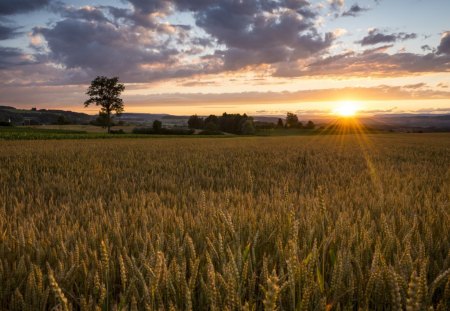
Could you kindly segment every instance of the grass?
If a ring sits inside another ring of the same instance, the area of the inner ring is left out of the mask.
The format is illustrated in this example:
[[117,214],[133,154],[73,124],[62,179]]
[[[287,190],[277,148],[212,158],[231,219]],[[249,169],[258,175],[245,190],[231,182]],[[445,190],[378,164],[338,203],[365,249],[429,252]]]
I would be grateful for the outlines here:
[[0,139],[7,140],[22,140],[57,139],[72,139],[89,138],[91,135],[84,131],[74,130],[51,129],[47,129],[27,127],[0,127]]
[[317,129],[316,130],[304,129],[280,129],[274,128],[276,129],[259,129],[256,133],[257,136],[293,136],[316,135],[320,133],[321,133],[321,131]]
[[0,310],[236,310],[432,310],[448,310],[450,306],[450,211],[450,136],[446,134],[392,134],[388,135],[337,135],[257,138],[146,139],[30,141],[0,141],[0,226]]
[[[81,131],[89,133],[98,133],[102,134],[106,133],[106,128],[100,126],[90,125],[71,124],[67,125],[42,125],[32,126],[29,128],[39,129],[43,129],[43,128],[47,129],[58,130],[64,130]],[[121,126],[113,126],[112,129],[115,130],[122,130],[126,133],[131,133],[132,131],[136,126],[130,125],[125,125]]]
[[[105,132],[91,131],[85,131],[73,129],[67,129],[61,125],[60,128],[23,127],[0,127],[0,140],[54,140],[75,139],[79,140],[90,139],[134,138],[153,138],[162,137],[162,135],[142,135],[125,133],[127,134],[109,134]],[[180,137],[176,135],[164,135],[164,137]]]
[[[113,130],[123,129],[126,134],[117,134],[113,135],[106,133],[104,128],[88,125],[46,125],[45,127],[41,126],[13,127],[0,127],[0,140],[26,140],[81,139],[100,139],[123,138],[151,138],[164,137],[169,138],[180,137],[180,135],[162,135],[132,134],[131,131],[133,126],[114,127]],[[338,135],[342,134],[342,130],[330,129],[317,129],[313,130],[297,129],[266,129],[262,130],[258,130],[255,135],[248,136],[305,136],[328,135]],[[220,138],[231,137],[236,135],[200,135],[196,134],[195,137]],[[384,132],[371,131],[370,133],[375,134]],[[346,134],[351,134],[351,130],[346,130]],[[192,135],[183,135],[187,137],[192,137]],[[354,132],[359,129],[353,129]]]

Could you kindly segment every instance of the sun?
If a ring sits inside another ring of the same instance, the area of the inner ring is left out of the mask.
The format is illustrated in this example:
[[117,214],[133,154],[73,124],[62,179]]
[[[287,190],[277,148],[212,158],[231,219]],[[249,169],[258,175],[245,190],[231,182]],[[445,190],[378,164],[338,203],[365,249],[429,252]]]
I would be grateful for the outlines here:
[[357,103],[353,101],[345,101],[340,103],[340,105],[333,110],[333,113],[342,117],[354,117],[358,113],[359,107],[358,103]]

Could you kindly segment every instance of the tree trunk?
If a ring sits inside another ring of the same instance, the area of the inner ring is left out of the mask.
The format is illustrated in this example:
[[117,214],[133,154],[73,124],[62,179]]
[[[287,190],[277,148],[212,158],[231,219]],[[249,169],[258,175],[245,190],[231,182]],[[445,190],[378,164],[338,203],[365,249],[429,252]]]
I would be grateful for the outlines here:
[[111,116],[110,118],[111,113],[110,110],[107,110],[107,130],[108,134],[110,134],[111,122]]

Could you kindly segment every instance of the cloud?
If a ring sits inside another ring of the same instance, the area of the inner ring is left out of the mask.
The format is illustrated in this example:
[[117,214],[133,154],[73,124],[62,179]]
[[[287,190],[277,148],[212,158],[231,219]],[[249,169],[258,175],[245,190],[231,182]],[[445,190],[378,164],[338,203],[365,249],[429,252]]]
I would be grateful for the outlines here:
[[144,14],[149,14],[157,12],[165,12],[169,11],[170,8],[173,3],[172,1],[164,0],[128,0],[133,6],[134,8]]
[[368,50],[361,53],[357,53],[352,51],[325,57],[306,63],[288,63],[280,65],[274,73],[275,76],[284,77],[319,76],[329,76],[352,77],[358,76],[371,77],[401,76],[415,74],[437,72],[450,72],[450,55],[437,55],[432,53],[426,54],[403,53],[389,54],[384,51],[391,46],[384,46],[384,47]]
[[373,29],[369,31],[368,35],[363,38],[362,40],[357,42],[361,44],[362,46],[379,44],[380,43],[393,43],[399,41],[403,41],[417,38],[417,34],[413,33],[406,33],[402,32],[400,33],[384,34],[378,29]]
[[[372,87],[358,87],[328,88],[290,92],[262,92],[216,93],[183,93],[140,95],[133,95],[123,94],[127,107],[187,107],[191,106],[216,108],[229,105],[240,106],[259,104],[266,104],[281,105],[290,103],[300,105],[304,103],[339,101],[350,98],[363,101],[408,100],[450,99],[450,92],[443,90],[433,90],[427,87],[412,89],[407,86],[394,86],[381,85]],[[3,95],[0,99],[0,105],[5,104],[16,106],[24,106],[32,103],[41,107],[81,107],[85,97],[85,86],[81,85],[59,86],[36,86],[32,85],[20,86],[0,85],[0,91]]]
[[[183,0],[164,0],[150,1],[132,0],[132,9],[104,6],[92,6],[76,7],[54,2],[50,9],[64,18],[49,26],[34,28],[31,38],[39,36],[45,40],[49,51],[46,56],[48,61],[67,69],[82,69],[89,75],[103,74],[112,75],[120,74],[126,81],[145,82],[154,80],[239,70],[263,65],[294,61],[307,58],[326,51],[331,45],[335,38],[333,33],[320,34],[315,25],[317,14],[307,0],[283,0],[276,2],[261,0],[235,1]],[[195,21],[195,27],[191,25],[178,25],[167,22],[167,16],[177,10],[186,11],[192,14]]]
[[408,89],[418,89],[426,87],[428,85],[425,83],[418,83],[414,84],[404,85],[403,88]]
[[359,110],[358,113],[367,114],[378,114],[382,113],[383,114],[388,113],[392,113],[398,110],[398,107],[391,107],[393,108],[383,109],[375,109]]
[[0,45],[0,69],[7,69],[13,67],[29,64],[33,63],[33,60],[27,57],[21,50],[16,48],[2,47]]
[[354,17],[358,16],[362,13],[369,10],[368,8],[361,7],[361,6],[357,4],[353,4],[348,10],[342,13],[342,16],[347,17]]
[[39,57],[44,61],[62,70],[68,70],[75,73],[70,80],[64,79],[60,83],[88,83],[88,78],[97,75],[119,75],[125,82],[148,82],[161,79],[192,76],[198,74],[205,74],[216,71],[216,59],[203,59],[205,49],[210,48],[205,39],[194,33],[189,25],[177,25],[155,19],[151,24],[148,18],[146,23],[136,19],[138,13],[132,10],[115,8],[107,6],[86,6],[78,8],[59,3],[52,6],[53,11],[61,15],[63,19],[44,27],[35,27],[30,35],[30,40],[37,38],[42,38],[48,51],[44,53],[42,47],[36,47],[32,40],[31,45],[40,53]]
[[213,5],[205,6],[195,12],[196,24],[220,43],[227,48],[217,52],[224,62],[224,70],[235,70],[250,65],[269,64],[308,57],[329,47],[333,41],[334,37],[331,33],[320,34],[313,24],[316,14],[307,1],[282,1],[277,5],[271,2],[252,0],[247,1],[223,1]]
[[0,15],[11,15],[30,12],[36,10],[41,9],[48,5],[51,0],[2,0],[0,3]]
[[223,104],[232,103],[238,105],[253,104],[258,103],[262,104],[267,103],[291,103],[339,101],[346,98],[352,98],[355,100],[370,100],[374,101],[393,100],[450,99],[450,92],[446,91],[437,91],[426,88],[422,89],[413,89],[403,86],[394,86],[381,85],[373,87],[357,87],[331,88],[311,90],[305,90],[293,92],[250,92],[209,94],[197,93],[190,93],[139,95],[128,96],[128,101],[137,105],[174,106],[204,105],[207,104]]
[[55,13],[60,14],[62,17],[72,19],[80,19],[88,21],[99,22],[108,22],[109,20],[105,15],[101,7],[89,6],[84,6],[79,8],[72,6],[67,5],[61,2],[56,2],[50,6],[51,10]]
[[440,44],[437,49],[437,53],[439,54],[443,54],[450,55],[450,31],[448,31],[443,33]]
[[336,38],[340,37],[348,33],[347,29],[343,28],[338,28],[334,30],[333,33]]
[[21,33],[17,31],[19,28],[20,27],[15,27],[2,24],[0,24],[0,40],[5,40],[13,38],[19,35]]
[[450,113],[450,107],[446,107],[448,108],[422,108],[415,111],[415,112],[420,113]]
[[[266,77],[270,75],[285,77],[316,76],[376,76],[449,71],[448,32],[444,34],[438,49],[423,55],[403,52],[395,54],[387,54],[392,43],[360,52],[347,52],[335,55],[331,48],[339,36],[345,33],[345,29],[337,29],[333,32],[323,32],[318,25],[320,9],[306,0],[252,0],[240,1],[192,0],[129,0],[129,7],[95,6],[75,6],[49,0],[32,1],[37,9],[49,4],[49,9],[60,16],[43,27],[35,27],[29,35],[30,45],[34,54],[29,56],[16,49],[10,49],[7,57],[2,61],[3,75],[21,83],[31,83],[28,78],[34,70],[40,70],[41,74],[37,80],[49,84],[87,83],[96,75],[119,75],[123,81],[142,83],[175,78],[192,77],[198,80],[209,74],[225,74],[230,71],[247,72],[264,72]],[[403,32],[388,34],[374,28],[360,42],[363,46],[400,41],[415,38],[416,34]],[[11,27],[6,23],[0,25],[0,39],[7,39],[15,36],[19,28]],[[16,1],[15,12],[24,12],[31,8],[29,1]],[[354,16],[368,9],[355,4],[343,13]],[[186,14],[189,18],[185,25],[172,22],[178,13]],[[343,10],[346,4],[343,0],[328,1],[331,7]],[[11,78],[20,74],[26,75],[21,79]]]
[[125,75],[131,78],[130,72],[138,73],[141,66],[149,66],[157,64],[170,64],[172,56],[176,55],[177,51],[168,47],[160,46],[156,44],[146,44],[140,41],[140,36],[130,31],[106,22],[100,22],[94,23],[82,20],[72,19],[70,18],[57,22],[53,28],[34,28],[33,35],[41,35],[46,41],[51,52],[48,56],[50,61],[57,63],[62,64],[67,68],[81,68],[93,74],[120,75]]
[[432,49],[429,45],[425,44],[427,45],[422,45],[421,47],[422,51],[426,52],[427,51],[433,51],[433,47]]
[[367,55],[381,53],[385,53],[391,48],[395,45],[391,44],[388,44],[386,45],[380,46],[373,48],[369,48],[363,51],[362,54],[363,55]]
[[201,86],[214,85],[218,85],[218,82],[214,81],[189,81],[181,84],[181,85],[186,87]]
[[340,11],[344,7],[345,1],[346,0],[328,0],[330,7],[332,11]]

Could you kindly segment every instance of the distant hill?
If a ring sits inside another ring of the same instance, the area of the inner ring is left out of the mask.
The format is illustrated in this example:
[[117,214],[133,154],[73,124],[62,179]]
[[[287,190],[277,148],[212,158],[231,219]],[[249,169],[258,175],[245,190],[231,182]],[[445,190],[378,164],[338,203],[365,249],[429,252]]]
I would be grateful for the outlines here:
[[186,126],[189,116],[178,116],[167,114],[161,114],[139,113],[124,113],[119,117],[117,117],[116,121],[122,121],[128,124],[143,125],[151,125],[153,121],[158,120],[162,121],[165,126],[176,126],[181,127]]
[[374,128],[399,130],[411,130],[409,129],[428,131],[450,131],[450,114],[435,115],[431,114],[384,114],[361,119],[361,122]]
[[[9,106],[0,106],[0,122],[10,122],[15,125],[21,125],[25,124],[29,125],[54,124],[64,120],[68,123],[75,124],[88,124],[97,118],[97,115],[87,115],[89,114],[60,110],[34,109],[19,109]],[[122,121],[126,123],[139,125],[142,124],[150,124],[155,120],[161,120],[165,125],[180,126],[187,124],[188,116],[178,116],[167,114],[132,113],[123,113],[121,116],[116,118],[117,121]]]
[[13,107],[7,106],[0,106],[0,122],[10,122],[15,125],[19,125],[28,124],[32,125],[45,124],[55,124],[59,122],[63,122],[75,124],[87,124],[91,121],[95,119],[95,117],[87,114],[69,111],[59,110],[36,109],[34,108],[30,110],[21,109],[17,109]]

